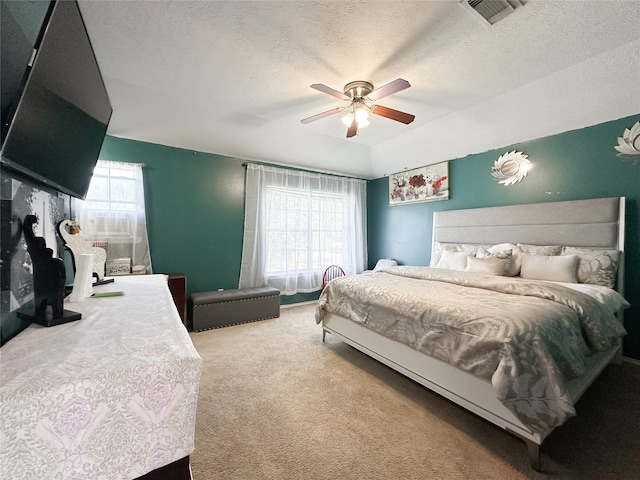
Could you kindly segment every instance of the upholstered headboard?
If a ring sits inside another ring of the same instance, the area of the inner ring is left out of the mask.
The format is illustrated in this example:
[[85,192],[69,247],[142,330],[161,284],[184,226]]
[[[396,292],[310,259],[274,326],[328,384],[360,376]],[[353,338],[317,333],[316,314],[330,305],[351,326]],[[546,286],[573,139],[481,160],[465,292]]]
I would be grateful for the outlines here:
[[[451,243],[494,244],[506,242],[540,245],[558,245],[615,249],[624,252],[625,210],[625,197],[609,197],[605,198],[496,207],[434,212],[432,242]],[[623,293],[624,260],[621,254],[617,280],[617,290]]]

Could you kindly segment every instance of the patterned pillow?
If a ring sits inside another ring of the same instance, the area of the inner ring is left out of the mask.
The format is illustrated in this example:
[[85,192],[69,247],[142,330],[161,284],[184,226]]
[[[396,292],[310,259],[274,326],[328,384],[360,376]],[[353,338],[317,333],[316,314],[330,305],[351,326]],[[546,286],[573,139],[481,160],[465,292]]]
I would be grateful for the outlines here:
[[611,288],[615,288],[617,270],[620,256],[619,250],[594,249],[573,247],[564,247],[562,255],[577,255],[579,258],[577,277],[579,283],[591,284],[605,286]]
[[444,249],[444,244],[440,242],[434,242],[433,244],[432,253],[429,266],[430,265],[432,267],[436,267],[442,253]]
[[470,272],[483,273],[487,274],[503,276],[511,264],[511,256],[502,258],[498,256],[503,254],[497,254],[495,255],[490,255],[486,257],[476,257],[468,256],[465,271]]
[[504,243],[495,245],[487,249],[490,254],[511,253],[511,264],[505,272],[505,276],[516,276],[519,274],[521,266],[521,255],[522,253],[520,249],[517,245],[510,243]]
[[458,252],[464,252],[470,255],[475,255],[479,248],[483,247],[483,245],[479,244],[444,243],[438,242],[434,242],[434,245],[432,257],[430,261],[430,266],[435,267],[438,265],[441,256],[443,251]]
[[522,244],[518,243],[517,245],[523,253],[535,255],[552,256],[557,256],[562,254],[563,246],[540,246],[536,245]]

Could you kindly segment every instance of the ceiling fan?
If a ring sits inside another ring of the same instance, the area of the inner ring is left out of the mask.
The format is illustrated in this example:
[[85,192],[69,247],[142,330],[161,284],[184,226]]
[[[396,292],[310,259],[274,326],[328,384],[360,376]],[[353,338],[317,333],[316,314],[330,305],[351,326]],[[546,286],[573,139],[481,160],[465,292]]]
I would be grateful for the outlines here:
[[309,87],[342,100],[351,102],[347,106],[336,108],[302,119],[301,123],[305,124],[348,110],[348,114],[341,119],[348,128],[346,136],[348,138],[355,136],[359,128],[363,128],[369,125],[368,112],[406,124],[410,124],[415,119],[413,115],[379,105],[368,105],[365,101],[375,101],[392,94],[410,87],[410,83],[401,77],[375,90],[371,83],[366,81],[354,81],[345,85],[343,93],[323,84],[313,84]]

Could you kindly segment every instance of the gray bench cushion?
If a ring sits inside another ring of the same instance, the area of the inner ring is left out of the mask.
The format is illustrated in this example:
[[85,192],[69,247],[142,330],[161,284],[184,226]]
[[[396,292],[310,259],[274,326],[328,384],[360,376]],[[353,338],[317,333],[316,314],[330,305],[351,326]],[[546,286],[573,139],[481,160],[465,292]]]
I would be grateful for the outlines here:
[[191,295],[190,304],[193,331],[199,331],[261,320],[279,317],[280,309],[280,291],[272,287],[256,287],[258,288],[236,289],[196,293]]

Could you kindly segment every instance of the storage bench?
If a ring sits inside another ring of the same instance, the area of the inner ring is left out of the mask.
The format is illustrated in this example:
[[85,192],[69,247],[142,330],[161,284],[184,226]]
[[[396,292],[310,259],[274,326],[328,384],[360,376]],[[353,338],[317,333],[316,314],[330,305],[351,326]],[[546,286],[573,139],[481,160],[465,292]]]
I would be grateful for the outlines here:
[[272,287],[256,287],[258,288],[235,289],[196,293],[192,294],[189,304],[193,330],[197,332],[205,330],[279,317],[280,313],[280,291]]

